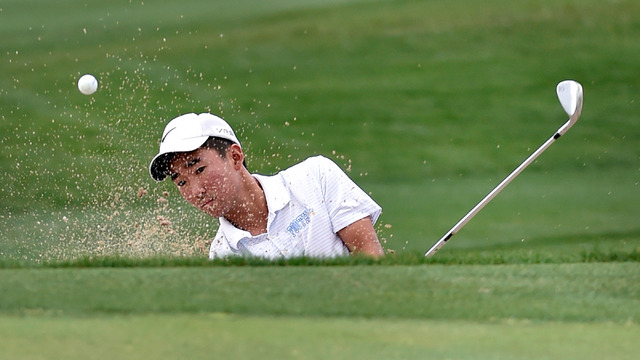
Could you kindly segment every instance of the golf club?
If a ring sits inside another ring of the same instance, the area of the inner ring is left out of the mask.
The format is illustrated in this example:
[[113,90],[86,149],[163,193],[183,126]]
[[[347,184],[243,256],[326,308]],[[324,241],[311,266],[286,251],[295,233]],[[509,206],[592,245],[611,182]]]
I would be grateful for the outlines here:
[[425,253],[425,256],[432,256],[438,250],[445,245],[448,240],[455,234],[518,175],[538,157],[544,151],[576,123],[581,114],[583,102],[583,88],[578,82],[571,80],[566,80],[559,83],[556,88],[556,92],[559,100],[564,110],[569,117],[569,120],[557,130],[555,134],[544,143],[534,152],[499,184],[474,207],[438,241]]

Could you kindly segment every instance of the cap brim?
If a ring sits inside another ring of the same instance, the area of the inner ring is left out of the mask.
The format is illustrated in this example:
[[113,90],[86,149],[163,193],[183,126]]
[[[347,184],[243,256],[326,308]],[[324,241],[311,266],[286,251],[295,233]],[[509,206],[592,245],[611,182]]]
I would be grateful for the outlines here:
[[151,163],[149,168],[149,172],[152,178],[156,181],[161,181],[166,178],[168,173],[169,163],[171,159],[175,153],[162,153],[164,154],[159,154],[154,157]]

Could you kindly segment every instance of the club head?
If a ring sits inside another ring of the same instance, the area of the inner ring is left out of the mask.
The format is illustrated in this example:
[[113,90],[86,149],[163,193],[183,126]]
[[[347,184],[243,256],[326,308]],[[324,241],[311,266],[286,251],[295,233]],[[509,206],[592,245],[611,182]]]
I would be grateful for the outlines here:
[[566,80],[558,83],[556,90],[558,98],[564,110],[570,118],[570,120],[573,124],[578,119],[582,111],[583,97],[583,89],[580,83],[572,80]]

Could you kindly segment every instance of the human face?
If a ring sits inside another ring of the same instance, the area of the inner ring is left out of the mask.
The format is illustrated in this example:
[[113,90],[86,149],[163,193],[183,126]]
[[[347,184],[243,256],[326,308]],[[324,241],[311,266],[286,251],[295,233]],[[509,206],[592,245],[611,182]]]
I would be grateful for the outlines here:
[[235,186],[237,177],[237,172],[230,157],[223,158],[215,149],[200,148],[191,152],[177,154],[170,163],[170,177],[179,190],[181,194],[188,202],[210,215],[216,217],[224,216],[232,207],[234,203]]

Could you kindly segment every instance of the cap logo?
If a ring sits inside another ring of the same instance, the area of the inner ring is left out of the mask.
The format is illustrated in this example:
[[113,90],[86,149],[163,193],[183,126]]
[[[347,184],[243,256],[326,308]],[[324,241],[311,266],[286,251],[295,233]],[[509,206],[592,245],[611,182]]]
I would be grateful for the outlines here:
[[233,132],[228,129],[224,128],[217,128],[218,132],[224,134],[225,134],[229,136],[234,136]]
[[167,132],[166,132],[161,141],[161,143],[163,143],[170,132],[176,129],[178,127],[175,127],[173,128]]

